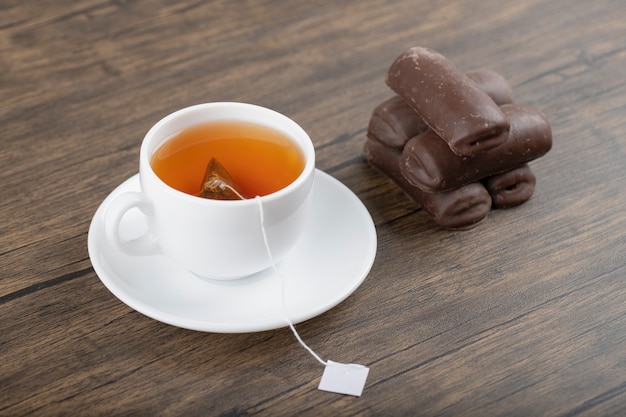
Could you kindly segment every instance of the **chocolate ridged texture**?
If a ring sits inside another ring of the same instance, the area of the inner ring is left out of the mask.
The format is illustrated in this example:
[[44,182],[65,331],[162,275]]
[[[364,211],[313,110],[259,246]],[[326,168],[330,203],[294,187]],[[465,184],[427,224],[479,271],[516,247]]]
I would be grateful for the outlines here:
[[545,154],[551,149],[552,143],[551,128],[544,114],[533,106],[513,103],[501,106],[502,111],[510,121],[511,127],[508,133],[503,134],[504,138],[502,145],[472,157],[462,157],[452,152],[445,142],[443,142],[435,132],[429,130],[409,140],[403,150],[401,169],[404,177],[413,185],[429,192],[450,190],[521,166]]
[[364,155],[367,161],[396,183],[439,225],[450,230],[466,230],[474,227],[487,217],[492,205],[492,201],[489,193],[481,183],[472,183],[450,191],[438,193],[428,193],[410,184],[402,174],[400,168],[401,150],[386,146],[376,140],[368,139],[364,147]]
[[486,178],[483,182],[487,190],[491,196],[494,208],[508,208],[517,206],[529,200],[534,192],[536,182],[536,178],[530,167],[526,164],[518,168],[493,176]]
[[[384,101],[373,110],[368,127],[368,137],[379,141],[387,146],[402,149],[409,139],[429,129],[422,119],[400,96],[396,95]],[[499,105],[513,102],[513,94],[509,84],[499,73],[486,69],[480,69],[466,73],[467,77],[475,83],[478,88],[485,92]]]
[[427,48],[415,47],[405,52],[394,61],[387,72],[386,83],[394,92],[402,97],[405,101],[439,137],[443,139],[454,153],[461,156],[473,156],[500,145],[506,140],[506,133],[509,129],[509,122],[497,104],[466,75],[459,70],[448,60],[440,54]]

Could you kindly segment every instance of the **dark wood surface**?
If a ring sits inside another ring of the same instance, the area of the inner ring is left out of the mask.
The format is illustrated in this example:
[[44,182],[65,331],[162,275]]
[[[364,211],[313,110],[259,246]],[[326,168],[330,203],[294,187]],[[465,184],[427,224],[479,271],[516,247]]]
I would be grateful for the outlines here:
[[[0,415],[302,415],[593,416],[626,414],[626,4],[622,0],[434,1],[314,1],[310,2],[69,0],[34,2],[8,0],[0,8]],[[297,326],[304,340],[324,358],[368,365],[371,370],[362,398],[348,397],[316,390],[323,368],[297,344],[289,329],[243,334],[201,333],[166,325],[135,312],[109,293],[93,270],[87,252],[87,228],[98,205],[120,183],[137,172],[138,150],[144,134],[159,118],[188,105],[211,101],[243,101],[270,107],[292,117],[312,136],[317,152],[317,167],[343,182],[364,202],[376,223],[379,249],[372,271],[361,287],[338,307]],[[450,232],[437,227],[407,196],[361,159],[366,127],[373,107],[392,94],[383,81],[388,66],[403,50],[418,45],[436,49],[465,70],[486,67],[500,72],[511,83],[517,101],[538,106],[551,120],[554,149],[531,164],[539,182],[531,200],[516,209],[493,211],[481,225],[467,232]]]

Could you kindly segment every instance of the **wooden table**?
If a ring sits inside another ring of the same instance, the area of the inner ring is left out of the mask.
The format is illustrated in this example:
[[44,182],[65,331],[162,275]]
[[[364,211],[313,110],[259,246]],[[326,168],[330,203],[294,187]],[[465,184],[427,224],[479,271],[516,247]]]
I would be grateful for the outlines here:
[[[623,415],[626,409],[626,4],[622,0],[434,1],[391,1],[243,2],[58,0],[54,2],[4,2],[0,21],[0,415],[225,415],[351,415],[578,416]],[[93,270],[87,251],[88,226],[98,206],[115,187],[137,172],[138,150],[144,134],[157,120],[178,108],[209,101],[243,101],[270,107],[293,118],[310,134],[316,146],[317,167],[341,181],[363,201],[376,224],[379,252],[365,282],[338,307],[296,326],[303,339],[325,359],[369,365],[370,374],[360,399],[317,390],[323,368],[298,345],[288,328],[239,335],[199,332],[164,324],[134,311],[110,293]],[[518,208],[492,211],[484,222],[470,231],[454,232],[440,228],[389,180],[363,161],[362,150],[372,108],[392,94],[383,81],[388,66],[402,51],[417,45],[434,48],[465,70],[484,66],[499,72],[511,83],[517,101],[536,105],[549,117],[555,138],[552,151],[530,164],[539,181],[532,199]]]

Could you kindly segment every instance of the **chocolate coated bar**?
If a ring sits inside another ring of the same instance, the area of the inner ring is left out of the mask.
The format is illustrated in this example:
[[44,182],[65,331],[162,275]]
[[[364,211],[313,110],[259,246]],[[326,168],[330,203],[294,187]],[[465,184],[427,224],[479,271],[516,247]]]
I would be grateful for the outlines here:
[[381,103],[374,109],[369,122],[367,134],[368,138],[378,141],[387,146],[401,150],[409,139],[429,129],[416,112],[399,96],[395,95]]
[[403,98],[412,109],[419,114],[426,124],[439,136],[444,140],[455,154],[465,156],[472,156],[501,145],[506,138],[506,133],[509,129],[509,122],[496,103],[467,76],[457,69],[453,64],[440,54],[427,48],[414,47],[399,56],[392,64],[387,73],[386,82],[391,89]]
[[529,200],[535,190],[536,178],[528,165],[524,165],[520,167],[497,175],[486,178],[483,182],[487,190],[491,196],[494,208],[510,208],[521,204]]
[[480,183],[472,183],[450,191],[438,193],[427,193],[409,183],[402,175],[399,164],[402,154],[400,150],[386,146],[369,138],[364,145],[364,155],[368,162],[381,171],[398,185],[425,210],[437,224],[448,229],[457,230],[465,230],[473,227],[486,218],[491,208],[492,203],[491,198],[485,187]]
[[513,92],[509,84],[502,75],[494,71],[487,69],[481,69],[472,71],[466,73],[467,77],[475,83],[478,88],[484,92],[499,106],[506,104],[513,103]]
[[[421,118],[400,96],[396,95],[379,104],[373,111],[369,123],[367,135],[371,139],[377,140],[388,146],[401,149],[410,138],[426,131],[428,127]],[[476,84],[478,88],[485,92],[499,105],[513,102],[513,93],[507,81],[498,73],[485,69],[481,69],[467,73],[468,77]]]
[[454,154],[446,144],[431,129],[409,140],[403,150],[401,169],[403,176],[413,185],[429,192],[450,190],[518,167],[545,154],[550,150],[552,143],[551,128],[545,116],[533,106],[518,104],[507,104],[500,107],[510,122],[510,131],[503,134],[503,143],[499,146],[472,157],[464,157]]

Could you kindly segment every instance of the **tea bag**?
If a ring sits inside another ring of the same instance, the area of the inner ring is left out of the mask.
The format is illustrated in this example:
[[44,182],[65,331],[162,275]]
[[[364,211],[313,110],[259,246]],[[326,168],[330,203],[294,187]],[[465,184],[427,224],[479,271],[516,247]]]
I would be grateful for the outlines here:
[[201,189],[196,195],[197,196],[205,198],[221,200],[242,200],[246,198],[240,190],[236,183],[221,163],[215,158],[211,158],[207,166],[202,184]]

